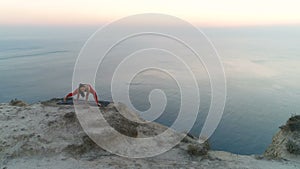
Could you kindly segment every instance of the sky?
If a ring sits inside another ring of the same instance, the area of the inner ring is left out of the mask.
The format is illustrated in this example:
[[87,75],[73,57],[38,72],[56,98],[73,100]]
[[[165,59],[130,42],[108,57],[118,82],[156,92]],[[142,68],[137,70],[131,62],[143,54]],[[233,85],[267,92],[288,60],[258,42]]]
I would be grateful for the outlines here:
[[0,0],[0,25],[49,25],[47,24],[55,25],[81,24],[84,25],[104,23],[110,22],[129,15],[144,13],[161,13],[175,16],[197,25],[202,26],[241,26],[264,25],[289,25],[300,24],[300,0],[128,0],[124,1],[108,0]]

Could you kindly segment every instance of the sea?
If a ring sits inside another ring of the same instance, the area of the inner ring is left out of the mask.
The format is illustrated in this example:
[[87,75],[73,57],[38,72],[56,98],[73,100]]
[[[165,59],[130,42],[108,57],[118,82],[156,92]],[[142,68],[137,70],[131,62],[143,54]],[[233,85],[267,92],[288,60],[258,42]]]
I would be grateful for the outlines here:
[[[272,26],[223,27],[198,27],[210,40],[219,54],[221,63],[223,64],[226,77],[226,87],[227,91],[225,108],[220,122],[217,128],[209,140],[212,149],[241,154],[262,154],[271,142],[273,136],[291,115],[300,114],[300,25],[274,25]],[[57,97],[63,97],[72,90],[72,80],[74,67],[80,51],[90,36],[103,25],[96,25],[84,26],[80,25],[66,26],[60,25],[1,25],[0,32],[0,102],[8,102],[13,99],[17,98],[29,103],[33,103]],[[164,97],[168,100],[162,114],[155,121],[168,126],[172,125],[176,118],[180,109],[181,95],[180,88],[172,76],[165,72],[154,69],[147,69],[135,76],[131,82],[118,80],[119,85],[127,85],[129,90],[129,97],[132,105],[142,113],[150,108],[149,94],[155,89],[159,89],[164,92]],[[145,37],[117,46],[111,54],[107,56],[98,70],[94,86],[101,100],[113,101],[111,92],[110,81],[112,73],[121,60],[127,56],[123,54],[151,38],[151,44],[162,45],[167,43],[172,44],[163,39]],[[202,64],[190,66],[199,70],[194,72],[197,79],[201,101],[197,119],[191,119],[187,115],[183,123],[195,122],[192,129],[188,132],[198,138],[207,115],[211,100],[211,93],[210,84]],[[160,66],[170,68],[172,73],[182,76],[181,80],[186,79],[180,74],[183,68],[175,61],[168,59],[163,59],[167,54],[161,51],[142,52],[137,55],[142,58],[132,65],[140,65],[144,62],[157,62]],[[187,91],[191,93],[196,91]]]

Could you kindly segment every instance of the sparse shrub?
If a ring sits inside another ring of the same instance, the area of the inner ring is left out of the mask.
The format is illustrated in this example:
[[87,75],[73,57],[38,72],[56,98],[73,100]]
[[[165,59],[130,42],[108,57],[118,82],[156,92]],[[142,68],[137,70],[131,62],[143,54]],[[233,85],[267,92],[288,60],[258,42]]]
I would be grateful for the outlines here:
[[207,155],[209,149],[209,145],[208,142],[206,142],[202,144],[189,144],[187,147],[187,153],[194,156],[198,156]]
[[188,133],[187,133],[185,137],[181,140],[181,142],[188,143],[192,142],[193,140],[197,140],[196,139],[192,134]]
[[300,131],[300,115],[295,115],[290,118],[289,119],[287,123],[287,125],[292,132],[295,131]]
[[22,107],[27,106],[27,103],[24,102],[20,100],[16,99],[12,100],[11,100],[9,104],[9,105],[13,106],[17,106]]
[[292,154],[299,155],[300,155],[300,145],[295,142],[291,140],[288,140],[286,144],[287,151]]

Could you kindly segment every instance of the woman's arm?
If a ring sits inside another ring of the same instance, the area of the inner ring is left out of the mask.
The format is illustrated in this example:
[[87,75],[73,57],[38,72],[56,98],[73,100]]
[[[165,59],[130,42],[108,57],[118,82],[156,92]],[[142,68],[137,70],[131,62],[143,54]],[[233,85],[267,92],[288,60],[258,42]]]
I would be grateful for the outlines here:
[[77,100],[79,98],[78,91],[78,89],[76,89],[71,93],[70,93],[66,96],[64,98],[65,103],[66,101],[69,97],[74,96],[77,94]]

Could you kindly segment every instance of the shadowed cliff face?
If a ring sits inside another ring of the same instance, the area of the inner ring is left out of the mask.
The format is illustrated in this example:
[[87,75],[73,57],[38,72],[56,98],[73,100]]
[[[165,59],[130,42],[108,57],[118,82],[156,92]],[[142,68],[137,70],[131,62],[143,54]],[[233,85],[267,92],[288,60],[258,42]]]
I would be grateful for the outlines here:
[[266,157],[282,159],[299,160],[300,162],[300,115],[290,117],[284,126],[280,126],[280,131],[273,137],[271,145],[268,147],[264,154]]

